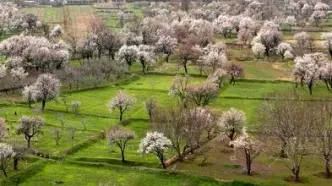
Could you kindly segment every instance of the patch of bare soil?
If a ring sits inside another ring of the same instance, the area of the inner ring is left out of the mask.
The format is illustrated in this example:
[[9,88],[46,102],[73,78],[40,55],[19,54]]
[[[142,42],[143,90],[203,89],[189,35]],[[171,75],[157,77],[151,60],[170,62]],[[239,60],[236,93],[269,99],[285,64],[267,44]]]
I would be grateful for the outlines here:
[[293,78],[289,75],[288,71],[290,70],[284,68],[282,65],[283,64],[275,63],[272,66],[272,68],[279,71],[278,74],[279,78],[278,76],[278,79],[283,80],[291,81],[292,79]]
[[81,38],[87,35],[91,30],[91,22],[96,19],[95,15],[91,12],[79,11],[81,12],[73,13],[71,16],[72,21],[70,26],[69,29],[71,29],[75,33],[78,38]]

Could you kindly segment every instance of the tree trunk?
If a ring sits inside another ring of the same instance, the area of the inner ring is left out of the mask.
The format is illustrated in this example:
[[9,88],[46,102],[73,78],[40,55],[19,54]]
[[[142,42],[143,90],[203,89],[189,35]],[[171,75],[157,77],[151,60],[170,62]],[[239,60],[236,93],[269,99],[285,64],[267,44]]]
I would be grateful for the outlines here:
[[8,177],[6,171],[3,169],[2,171],[5,177],[7,178]]
[[121,150],[122,163],[126,162],[125,161],[125,156],[124,149],[121,149]]
[[122,121],[123,117],[123,113],[124,112],[120,111],[120,116],[119,120]]
[[246,156],[246,163],[247,171],[247,175],[251,175],[251,162],[252,164],[250,154],[247,152],[245,152]]
[[329,51],[329,53],[332,59],[332,48],[330,48]]
[[270,48],[266,47],[265,52],[266,56],[269,57],[269,49]]
[[299,182],[300,180],[300,167],[299,166],[295,166],[292,170],[293,176],[294,174],[294,178],[295,180],[293,181]]
[[144,60],[140,60],[140,61],[142,65],[142,70],[143,74],[146,74],[145,69],[146,68]]
[[162,160],[161,159],[162,167],[165,169],[167,169],[167,167],[164,161]]
[[187,63],[188,62],[184,62],[183,65],[185,72],[185,74],[188,74]]
[[18,168],[19,158],[17,157],[15,157],[13,161],[13,168],[14,170],[18,170]]
[[31,138],[28,138],[27,141],[27,148],[31,148],[30,147]]
[[313,84],[310,82],[308,85],[309,90],[310,94],[311,96],[312,94],[312,88]]
[[218,84],[218,88],[221,89],[222,87],[222,81],[223,80],[219,79]]
[[330,91],[330,88],[327,80],[324,80],[326,86],[328,91]]
[[286,158],[287,156],[285,152],[285,150],[287,143],[288,142],[284,141],[283,142],[280,153],[280,157],[282,158]]
[[327,178],[331,178],[332,176],[330,168],[330,158],[327,156],[325,156],[325,168],[326,176]]
[[168,64],[169,60],[170,54],[167,54],[165,59]]
[[235,80],[234,76],[231,76],[230,84],[232,84]]
[[42,111],[44,111],[46,103],[46,100],[44,98],[42,101]]

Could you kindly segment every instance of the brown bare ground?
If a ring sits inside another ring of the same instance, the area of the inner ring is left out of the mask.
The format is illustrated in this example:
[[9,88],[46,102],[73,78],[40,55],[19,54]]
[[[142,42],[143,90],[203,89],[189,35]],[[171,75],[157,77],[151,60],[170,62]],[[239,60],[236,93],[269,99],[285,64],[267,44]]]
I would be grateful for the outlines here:
[[[70,31],[74,32],[78,38],[80,38],[84,37],[91,31],[91,27],[90,24],[92,20],[96,19],[96,17],[93,12],[93,11],[89,9],[83,8],[82,11],[70,11],[71,17],[71,23],[69,27]],[[90,11],[87,11],[88,10]]]

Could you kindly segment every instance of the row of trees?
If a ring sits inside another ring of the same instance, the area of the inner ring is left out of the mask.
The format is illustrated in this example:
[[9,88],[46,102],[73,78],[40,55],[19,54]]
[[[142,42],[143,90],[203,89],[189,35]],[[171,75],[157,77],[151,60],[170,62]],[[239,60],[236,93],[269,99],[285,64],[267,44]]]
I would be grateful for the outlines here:
[[[251,167],[254,159],[260,154],[265,151],[275,157],[283,157],[286,165],[294,176],[294,181],[300,181],[300,175],[302,163],[304,158],[309,155],[320,155],[325,161],[325,177],[331,177],[331,170],[330,165],[332,146],[331,109],[328,102],[316,101],[304,101],[297,95],[291,92],[285,93],[276,93],[269,96],[269,100],[265,101],[261,110],[262,118],[260,127],[256,137],[246,132],[246,119],[243,112],[233,108],[222,113],[220,117],[214,111],[200,107],[183,109],[183,107],[171,107],[166,109],[158,106],[155,101],[147,101],[149,107],[148,112],[151,116],[152,127],[155,132],[147,133],[146,137],[142,139],[139,150],[139,152],[156,154],[164,168],[168,167],[164,162],[166,158],[165,153],[167,149],[172,148],[177,152],[178,157],[181,161],[188,151],[193,152],[195,148],[199,148],[204,136],[209,138],[214,134],[220,134],[228,138],[230,147],[234,148],[236,155],[242,156],[246,161],[247,174],[250,175],[252,171]],[[116,144],[121,148],[122,155],[124,151],[123,145]],[[133,135],[129,135],[128,139],[132,139]]]

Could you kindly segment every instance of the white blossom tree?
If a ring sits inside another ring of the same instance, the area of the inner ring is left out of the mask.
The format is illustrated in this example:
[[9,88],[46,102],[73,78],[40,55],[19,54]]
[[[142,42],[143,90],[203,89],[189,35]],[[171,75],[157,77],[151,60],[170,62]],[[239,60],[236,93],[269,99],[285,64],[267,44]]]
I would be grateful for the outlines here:
[[282,42],[283,43],[280,43],[277,47],[277,52],[276,52],[277,54],[282,56],[282,59],[285,59],[285,54],[287,51],[291,53],[292,51],[293,53],[293,49],[290,44]]
[[169,148],[172,144],[170,140],[166,137],[165,137],[163,133],[155,132],[148,132],[145,137],[141,140],[139,147],[138,152],[145,154],[149,154],[151,153],[156,155],[160,161],[160,164],[161,162],[163,168],[166,169],[167,167],[165,163],[166,157],[165,158],[165,153]]
[[237,34],[238,40],[240,40],[245,45],[249,45],[251,42],[256,32],[257,25],[255,21],[249,17],[245,17],[240,21],[239,26],[240,30],[239,31]]
[[62,34],[63,33],[62,29],[60,25],[56,25],[53,29],[50,34],[50,38],[54,39],[59,38]]
[[186,89],[186,98],[190,101],[191,101],[198,106],[204,106],[208,105],[211,101],[217,97],[219,93],[218,85],[216,83],[210,82],[205,82],[201,83],[197,83],[188,85]]
[[141,63],[142,67],[142,71],[144,74],[148,73],[149,67],[152,66],[156,63],[156,57],[154,52],[155,48],[153,46],[145,45],[139,45],[138,48],[137,57],[139,62]]
[[7,2],[5,3],[1,3],[0,6],[0,11],[1,9],[0,16],[0,36],[2,36],[4,34],[10,33],[10,32],[18,30],[24,26],[24,22],[23,17],[15,3]]
[[242,135],[230,143],[234,146],[234,148],[235,152],[241,156],[244,156],[246,161],[246,163],[247,175],[251,175],[252,171],[252,164],[254,160],[263,150],[263,146],[261,142],[255,139],[247,133],[245,127],[242,130]]
[[294,55],[292,54],[293,53],[287,50],[284,54],[284,59],[286,60],[290,60],[294,59]]
[[296,16],[287,16],[284,21],[285,26],[286,25],[290,28],[291,28],[296,25],[297,21],[295,17]]
[[50,100],[57,98],[59,95],[60,89],[59,91],[60,83],[60,82],[54,75],[50,74],[40,74],[36,81],[32,86],[33,91],[32,96],[33,96],[33,100],[40,101],[42,101],[42,110],[44,110],[46,105],[46,103],[49,99]]
[[261,58],[265,55],[266,47],[262,44],[259,42],[255,42],[252,46],[252,51],[254,54],[256,58]]
[[32,85],[28,86],[25,86],[23,92],[22,90],[23,98],[23,99],[27,101],[30,108],[31,108],[32,104],[36,99],[36,91],[34,86]]
[[227,71],[221,68],[217,68],[213,73],[208,76],[208,81],[210,81],[214,82],[218,85],[219,89],[222,88],[224,79],[226,78],[228,74]]
[[226,38],[231,36],[232,31],[234,28],[234,27],[229,16],[225,15],[221,15],[216,19],[214,20],[213,24],[217,33],[224,34],[222,35]]
[[116,144],[119,148],[121,152],[121,159],[124,164],[125,161],[125,149],[127,144],[129,140],[133,140],[135,137],[135,133],[125,129],[124,127],[118,126],[114,126],[106,133],[106,137],[109,145]]
[[6,72],[7,69],[6,65],[0,65],[0,78],[1,78],[5,77],[7,73]]
[[320,68],[320,77],[325,83],[328,90],[331,90],[332,86],[332,64],[330,63],[328,63],[324,65]]
[[236,82],[236,79],[241,78],[244,76],[244,72],[242,67],[239,65],[235,64],[231,64],[227,69],[228,74],[231,76],[230,84],[232,84],[234,86]]
[[179,65],[182,65],[186,74],[188,74],[188,70],[187,66],[189,61],[195,62],[195,61],[199,59],[199,58],[203,52],[202,48],[198,45],[196,45],[196,41],[195,40],[191,38],[182,43],[180,43],[175,52],[175,55],[181,60],[178,60]]
[[321,37],[324,41],[324,49],[325,47],[328,51],[331,57],[332,57],[332,32],[330,33],[323,33]]
[[207,47],[203,49],[205,54],[201,56],[200,56],[198,60],[201,61],[204,65],[209,67],[213,69],[211,70],[214,71],[218,68],[225,68],[228,62],[225,52],[227,52],[223,49],[219,49],[221,48],[217,46],[208,45]]
[[135,101],[134,97],[133,97],[122,91],[119,91],[116,96],[112,99],[110,101],[108,104],[108,107],[110,111],[114,110],[115,109],[119,109],[120,114],[119,119],[121,121],[122,121],[124,112],[131,108]]
[[304,54],[303,53],[304,50],[305,52],[305,49],[310,49],[312,51],[314,47],[314,42],[312,36],[310,35],[306,32],[299,32],[294,35],[294,39],[295,39],[299,48],[300,53]]
[[84,59],[92,59],[95,51],[97,50],[98,44],[97,42],[98,38],[96,35],[92,34],[93,35],[90,35],[86,38],[82,38],[77,41],[75,51]]
[[12,147],[12,146],[9,145],[4,143],[0,143],[0,169],[3,173],[6,178],[7,176],[7,171],[6,171],[11,162],[15,155],[15,153]]
[[257,35],[254,39],[255,42],[259,42],[264,45],[265,49],[265,53],[269,58],[269,53],[271,49],[278,46],[278,45],[282,40],[282,34],[279,29],[279,26],[274,23],[275,22],[267,21],[269,22],[265,22],[264,24]]
[[320,68],[325,65],[328,61],[328,59],[326,55],[321,53],[314,53],[312,54],[306,54],[302,57],[296,57],[294,61],[295,61],[295,65],[293,70],[293,74],[295,78],[296,83],[300,83],[302,86],[305,82],[309,90],[311,96],[313,87],[320,77]]
[[23,134],[25,139],[27,142],[27,148],[30,148],[31,139],[35,136],[39,134],[41,131],[41,129],[44,125],[44,120],[41,118],[37,116],[35,117],[22,116],[19,121],[19,125],[17,129],[17,130],[19,134]]
[[196,38],[199,45],[203,47],[207,46],[211,41],[213,39],[214,33],[214,28],[211,22],[201,19],[197,19],[199,20],[193,20],[191,23],[191,25],[188,31]]
[[166,57],[165,59],[167,63],[169,60],[170,55],[174,53],[175,49],[176,48],[178,44],[177,39],[167,35],[168,36],[163,35],[159,37],[159,39],[156,44],[156,50],[159,52],[161,52],[166,55]]
[[0,52],[7,57],[7,62],[11,63],[11,66],[15,62],[15,68],[22,67],[25,69],[29,69],[34,68],[38,71],[39,69],[43,69],[45,71],[50,71],[53,69],[59,69],[68,63],[71,57],[69,50],[69,46],[61,40],[57,42],[50,42],[47,38],[43,37],[31,36],[22,35],[15,35],[5,40],[0,43]]
[[125,62],[128,66],[130,68],[133,63],[137,60],[138,55],[138,51],[139,51],[137,46],[132,45],[132,46],[123,45],[119,50],[118,53],[118,55],[121,61]]
[[244,112],[240,110],[233,108],[230,109],[222,114],[222,115],[219,119],[217,124],[221,132],[229,138],[231,142],[232,141],[235,140],[241,133],[246,123],[246,118]]

